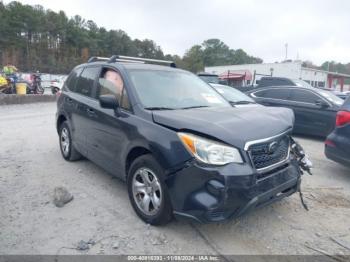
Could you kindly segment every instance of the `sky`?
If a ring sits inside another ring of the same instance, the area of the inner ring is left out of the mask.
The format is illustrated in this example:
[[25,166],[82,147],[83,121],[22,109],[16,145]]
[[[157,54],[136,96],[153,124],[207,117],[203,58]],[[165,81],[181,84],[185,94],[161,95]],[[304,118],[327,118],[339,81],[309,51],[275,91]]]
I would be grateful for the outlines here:
[[350,1],[346,0],[291,0],[287,1],[269,0],[178,0],[174,1],[166,0],[58,0],[19,0],[24,4],[41,4],[44,8],[56,11],[63,10],[70,17],[77,14],[88,20],[92,20],[99,26],[108,29],[122,29],[132,38],[144,39],[146,38],[154,40],[162,49],[165,54],[177,54],[182,56],[192,45],[199,44],[210,38],[218,38],[227,44],[230,48],[235,49],[241,48],[251,55],[262,58],[266,62],[273,62],[285,60],[285,46],[288,42],[288,59],[295,59],[308,60],[317,65],[329,60],[345,63],[350,62]]

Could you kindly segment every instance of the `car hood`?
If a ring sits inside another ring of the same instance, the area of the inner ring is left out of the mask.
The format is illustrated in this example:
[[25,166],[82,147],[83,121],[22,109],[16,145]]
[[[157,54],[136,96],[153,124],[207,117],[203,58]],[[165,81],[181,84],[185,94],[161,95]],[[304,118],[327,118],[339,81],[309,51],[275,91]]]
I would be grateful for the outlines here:
[[294,115],[292,110],[286,108],[270,107],[262,107],[253,108],[241,107],[235,108],[231,107],[215,108],[203,108],[180,110],[173,110],[153,111],[153,119],[155,123],[180,131],[193,132],[202,134],[206,136],[212,137],[223,142],[243,149],[246,142],[275,136],[292,129],[294,121]]

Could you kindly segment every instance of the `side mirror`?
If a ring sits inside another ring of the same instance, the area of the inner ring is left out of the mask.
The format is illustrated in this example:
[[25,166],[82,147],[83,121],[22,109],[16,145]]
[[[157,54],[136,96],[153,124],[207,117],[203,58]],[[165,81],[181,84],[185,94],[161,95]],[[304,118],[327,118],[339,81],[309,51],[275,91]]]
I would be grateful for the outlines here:
[[328,108],[329,106],[329,104],[323,100],[319,99],[321,100],[317,100],[315,103],[315,105],[320,107],[321,108]]
[[118,108],[119,107],[119,103],[117,99],[114,95],[101,95],[99,98],[100,106],[103,108],[110,109],[114,109],[114,110]]

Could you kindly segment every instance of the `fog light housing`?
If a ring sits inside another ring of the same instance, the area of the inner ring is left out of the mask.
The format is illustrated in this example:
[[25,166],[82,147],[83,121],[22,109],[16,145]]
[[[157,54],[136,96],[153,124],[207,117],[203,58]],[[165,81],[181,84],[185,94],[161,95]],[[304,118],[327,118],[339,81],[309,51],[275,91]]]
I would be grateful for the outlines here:
[[222,192],[223,192],[225,187],[220,181],[216,180],[211,180],[207,182],[207,190],[213,195],[218,197],[221,196]]

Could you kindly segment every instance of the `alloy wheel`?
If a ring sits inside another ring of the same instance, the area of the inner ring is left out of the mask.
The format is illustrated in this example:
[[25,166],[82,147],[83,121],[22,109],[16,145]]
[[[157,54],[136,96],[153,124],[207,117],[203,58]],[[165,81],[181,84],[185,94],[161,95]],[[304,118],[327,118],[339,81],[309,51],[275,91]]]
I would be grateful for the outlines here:
[[69,132],[67,128],[65,127],[63,127],[61,131],[61,135],[60,139],[62,151],[65,156],[68,156],[70,148]]
[[162,200],[162,192],[160,183],[157,177],[153,172],[153,171],[147,168],[139,168],[135,173],[133,177],[132,190],[133,196],[138,208],[146,215],[151,216],[157,214],[157,213],[161,206]]

